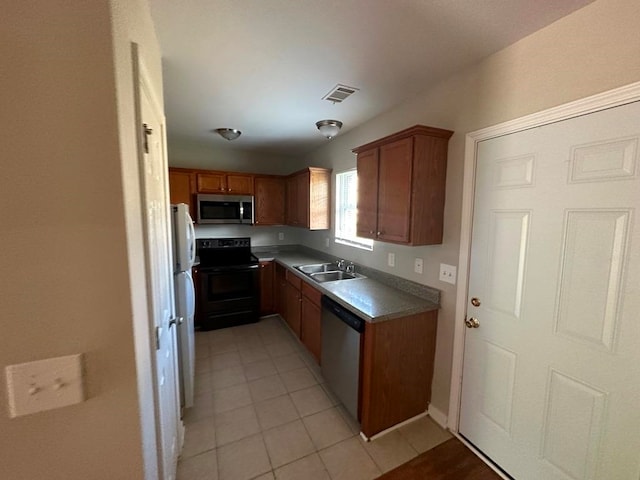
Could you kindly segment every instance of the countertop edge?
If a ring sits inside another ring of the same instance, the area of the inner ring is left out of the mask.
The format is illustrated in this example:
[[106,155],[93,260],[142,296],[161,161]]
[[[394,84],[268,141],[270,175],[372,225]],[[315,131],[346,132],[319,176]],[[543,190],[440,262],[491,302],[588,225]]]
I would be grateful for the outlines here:
[[[260,256],[259,261],[274,261],[284,267],[302,280],[311,285],[322,293],[346,308],[353,313],[361,317],[369,323],[377,323],[417,314],[429,312],[440,308],[438,304],[413,295],[411,293],[396,289],[380,282],[377,282],[375,278],[367,278],[371,281],[376,282],[382,287],[392,290],[396,290],[401,292],[406,295],[413,297],[422,304],[412,308],[408,308],[377,316],[372,316],[352,305],[348,300],[343,298],[330,290],[323,284],[311,281],[308,276],[294,268],[297,264],[289,264],[275,254],[271,256]],[[322,263],[323,260],[315,258],[309,257],[309,263]],[[366,280],[366,277],[361,279],[342,280],[339,282],[357,282]],[[333,284],[336,282],[327,282],[327,284]]]

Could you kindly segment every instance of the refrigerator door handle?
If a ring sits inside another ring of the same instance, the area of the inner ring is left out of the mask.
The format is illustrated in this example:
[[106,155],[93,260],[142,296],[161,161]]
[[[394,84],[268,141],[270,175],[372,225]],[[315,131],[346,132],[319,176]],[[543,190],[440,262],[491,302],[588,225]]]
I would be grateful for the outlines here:
[[187,311],[186,314],[191,317],[195,315],[195,286],[191,272],[186,272],[186,280],[187,284],[186,293],[188,298],[186,300]]
[[195,263],[196,253],[196,237],[195,230],[192,219],[187,211],[185,211],[186,220],[187,226],[189,233],[188,238],[189,244],[188,248],[189,254],[189,260],[190,268]]

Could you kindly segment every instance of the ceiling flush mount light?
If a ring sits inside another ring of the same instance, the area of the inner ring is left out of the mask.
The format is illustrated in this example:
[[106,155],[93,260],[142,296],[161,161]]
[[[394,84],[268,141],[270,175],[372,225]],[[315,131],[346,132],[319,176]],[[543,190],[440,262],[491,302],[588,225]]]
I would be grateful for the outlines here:
[[241,135],[241,131],[236,129],[230,128],[218,128],[214,130],[214,131],[227,140],[231,141],[236,139]]
[[323,120],[316,122],[316,126],[321,133],[328,139],[331,139],[337,135],[343,125],[341,121],[335,120]]

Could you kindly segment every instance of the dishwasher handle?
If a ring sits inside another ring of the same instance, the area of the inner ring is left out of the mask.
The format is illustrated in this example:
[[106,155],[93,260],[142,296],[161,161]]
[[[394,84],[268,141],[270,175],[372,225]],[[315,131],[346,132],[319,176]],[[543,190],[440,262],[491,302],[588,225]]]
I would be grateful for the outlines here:
[[346,309],[342,306],[323,294],[321,301],[322,307],[330,312],[358,333],[363,333],[365,328],[365,321]]

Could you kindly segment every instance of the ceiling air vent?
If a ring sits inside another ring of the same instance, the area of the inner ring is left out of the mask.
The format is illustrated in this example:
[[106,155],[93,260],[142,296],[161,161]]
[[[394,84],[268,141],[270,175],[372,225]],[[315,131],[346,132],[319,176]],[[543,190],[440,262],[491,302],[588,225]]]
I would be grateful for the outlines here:
[[334,103],[340,103],[358,90],[357,88],[344,85],[338,83],[330,92],[323,97],[323,99],[330,101]]

